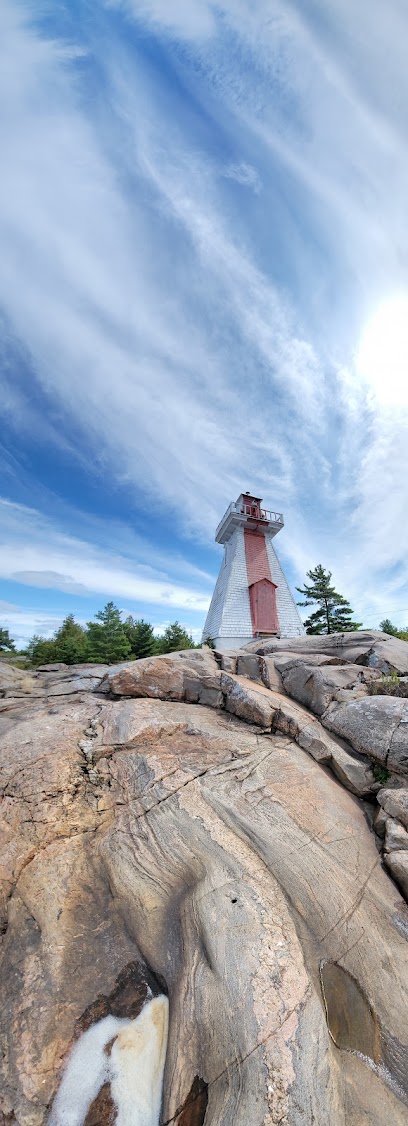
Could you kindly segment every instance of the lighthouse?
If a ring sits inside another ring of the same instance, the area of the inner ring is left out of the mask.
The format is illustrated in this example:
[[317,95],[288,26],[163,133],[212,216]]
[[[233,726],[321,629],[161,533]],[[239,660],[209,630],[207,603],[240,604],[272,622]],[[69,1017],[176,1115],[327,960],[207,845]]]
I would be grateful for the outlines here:
[[224,556],[203,631],[203,641],[211,638],[217,648],[223,650],[242,647],[255,639],[273,636],[290,638],[304,633],[304,627],[284,574],[274,549],[273,540],[284,524],[283,514],[263,508],[261,499],[245,493],[229,506],[216,530],[215,540],[224,546]]

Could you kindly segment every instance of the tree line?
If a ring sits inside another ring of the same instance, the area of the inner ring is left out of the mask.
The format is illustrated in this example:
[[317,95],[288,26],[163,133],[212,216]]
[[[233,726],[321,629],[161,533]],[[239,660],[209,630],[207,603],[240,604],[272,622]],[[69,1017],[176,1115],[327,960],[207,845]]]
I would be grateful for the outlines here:
[[[67,664],[90,662],[109,664],[124,660],[138,659],[156,654],[164,654],[183,649],[198,648],[191,637],[177,621],[170,624],[160,636],[155,636],[152,624],[143,619],[135,619],[130,615],[122,621],[120,610],[111,601],[95,615],[96,620],[83,627],[76,621],[73,614],[69,614],[50,640],[35,634],[20,655],[35,665],[63,662]],[[355,622],[350,604],[331,584],[332,573],[319,564],[315,569],[307,572],[309,583],[295,589],[304,596],[297,604],[303,607],[316,607],[303,624],[308,635],[348,632],[362,629],[362,623]],[[379,625],[379,629],[392,636],[408,641],[408,626],[400,631],[387,617]],[[0,653],[16,653],[15,645],[7,629],[0,627]],[[213,639],[206,637],[206,644],[214,647]]]
[[408,641],[408,625],[401,629],[397,629],[399,628],[391,623],[390,619],[384,619],[379,625],[380,630],[392,636],[394,636],[400,639]]
[[[113,602],[108,602],[106,606],[95,614],[96,620],[87,623],[86,627],[81,626],[75,619],[73,614],[69,614],[50,640],[35,634],[20,655],[26,657],[33,666],[60,662],[71,664],[93,662],[107,664],[196,647],[192,638],[177,621],[169,625],[160,636],[155,636],[152,624],[142,619],[135,619],[130,615],[123,621],[120,612]],[[0,647],[11,652],[15,651],[14,643],[5,629],[0,634]]]

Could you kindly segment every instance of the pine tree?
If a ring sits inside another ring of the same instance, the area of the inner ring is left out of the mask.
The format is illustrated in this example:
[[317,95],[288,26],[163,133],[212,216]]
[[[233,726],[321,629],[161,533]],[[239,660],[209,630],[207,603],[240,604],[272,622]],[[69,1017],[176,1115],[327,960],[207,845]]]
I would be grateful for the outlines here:
[[398,632],[397,627],[393,625],[390,619],[384,619],[379,625],[379,629],[384,632],[392,636],[397,636]]
[[9,634],[9,630],[2,627],[0,627],[0,652],[8,651],[11,652],[15,652],[15,645],[14,640],[10,638]]
[[33,665],[53,664],[57,660],[56,656],[55,643],[53,639],[46,639],[38,635],[33,635],[26,647],[25,653]]
[[38,643],[43,640],[39,635],[33,635],[29,640],[24,650],[23,651],[25,655],[32,661],[35,650]]
[[137,659],[147,657],[156,652],[156,641],[153,630],[153,626],[143,619],[136,620],[130,614],[123,624],[123,628],[131,648],[131,655]]
[[400,630],[396,625],[395,627],[389,619],[384,619],[379,625],[379,629],[383,632],[402,640],[408,640],[408,626],[402,627]]
[[89,660],[101,663],[113,663],[124,660],[130,655],[131,650],[129,642],[124,629],[124,625],[120,616],[120,612],[113,602],[109,602],[104,609],[95,615],[98,621],[88,623],[88,632]]
[[190,649],[195,648],[192,638],[177,621],[167,627],[163,635],[157,638],[156,647],[156,652],[163,654],[172,652],[177,650]]
[[302,588],[296,588],[307,600],[296,603],[300,606],[309,606],[317,603],[318,607],[305,622],[306,634],[315,634],[332,633],[354,631],[361,628],[361,623],[354,622],[351,616],[353,612],[348,602],[344,597],[337,593],[334,587],[329,584],[333,573],[325,571],[320,563],[315,569],[307,572],[307,576],[311,581],[311,585],[306,585]]
[[60,628],[54,634],[55,656],[55,661],[71,664],[85,662],[88,658],[88,641],[86,632],[75,620],[73,614],[69,614],[63,622]]

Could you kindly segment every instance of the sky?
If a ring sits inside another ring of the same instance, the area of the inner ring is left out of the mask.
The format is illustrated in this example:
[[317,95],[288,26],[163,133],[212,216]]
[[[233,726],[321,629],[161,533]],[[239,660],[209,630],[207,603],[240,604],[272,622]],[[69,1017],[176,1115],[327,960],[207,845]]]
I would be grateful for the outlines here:
[[407,0],[203,0],[2,0],[0,12],[0,232],[1,424],[0,439],[0,622],[21,645],[35,633],[50,637],[68,612],[85,624],[111,598],[123,613],[150,620],[158,631],[177,618],[198,640],[223,554],[213,535],[227,505],[245,490],[262,497],[266,506],[284,512],[285,525],[275,544],[293,591],[319,561],[366,627],[375,627],[386,616],[402,628],[408,620],[408,134]]

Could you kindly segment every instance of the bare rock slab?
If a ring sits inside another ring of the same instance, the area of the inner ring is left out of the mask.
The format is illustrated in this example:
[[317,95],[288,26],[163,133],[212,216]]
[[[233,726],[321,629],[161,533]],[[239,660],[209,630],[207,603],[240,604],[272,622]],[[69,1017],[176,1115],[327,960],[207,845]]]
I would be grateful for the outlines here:
[[0,660],[0,697],[7,697],[30,696],[35,687],[35,674],[30,670],[27,671],[19,669],[8,663]]
[[[408,1107],[408,1013],[407,910],[400,894],[406,891],[408,790],[394,781],[378,793],[386,840],[386,870],[358,796],[369,794],[374,781],[369,757],[353,750],[298,701],[265,685],[220,669],[212,652],[187,652],[107,670],[103,694],[91,686],[103,670],[84,669],[82,693],[47,692],[82,677],[79,669],[46,671],[45,699],[3,700],[0,778],[3,786],[1,860],[5,906],[0,1007],[4,1049],[0,1058],[3,1112],[10,1126],[56,1126],[60,1107],[65,1108],[66,1081],[75,1052],[100,1036],[100,1074],[78,1126],[125,1126],[131,1117],[115,1096],[116,1066],[122,1049],[140,1122],[158,1125],[160,1093],[142,1116],[140,1099],[147,1072],[134,1066],[141,1029],[159,996],[170,1017],[161,1120],[179,1126],[361,1126],[406,1126]],[[404,726],[401,719],[390,736],[388,758]],[[144,1046],[152,1063],[155,1030],[151,1027]],[[313,665],[325,675],[327,664]]]
[[252,686],[245,678],[221,673],[221,688],[225,701],[226,710],[249,723],[257,724],[264,728],[271,728],[274,709],[270,692],[262,685]]
[[[151,657],[136,661],[108,673],[100,685],[100,691],[106,690],[117,696],[150,697],[159,699],[181,701],[187,698],[192,702],[208,703],[215,707],[221,702],[220,687],[221,674],[213,653],[208,649],[201,650],[188,650],[161,656]],[[204,691],[210,692],[210,696],[204,699],[202,695]]]
[[395,672],[402,676],[408,674],[408,643],[378,631],[354,631],[349,633],[314,636],[305,636],[287,639],[283,638],[252,642],[246,647],[247,651],[263,655],[284,652],[289,649],[295,653],[307,655],[317,653],[340,658],[341,663],[349,662],[365,665],[387,675],[391,672]]
[[281,674],[279,670],[278,664],[274,657],[271,656],[262,657],[262,680],[266,687],[275,692],[283,692],[283,684]]
[[407,850],[393,851],[384,854],[384,859],[386,864],[397,883],[401,889],[406,899],[408,899],[408,851]]
[[385,824],[385,851],[388,852],[402,850],[408,850],[408,831],[397,821],[394,818],[388,817]]
[[221,670],[234,674],[236,673],[237,655],[236,651],[227,652],[229,651],[215,651],[214,655]]
[[408,775],[408,700],[404,699],[404,706],[402,710],[400,719],[391,739],[387,762],[387,766],[390,772],[394,772],[404,775]]
[[328,734],[319,720],[313,716],[300,704],[279,694],[270,692],[270,696],[274,711],[271,730],[278,731],[293,738],[297,744],[318,762],[329,767],[342,784],[353,793],[360,797],[369,795],[375,783],[375,778],[369,761],[366,756],[352,754],[342,742]]
[[315,668],[308,663],[299,663],[281,666],[281,672],[284,689],[290,696],[302,703],[320,717],[336,697],[340,690],[352,690],[357,687],[361,688],[371,677],[379,675],[354,664],[332,666],[320,665]]
[[377,795],[377,799],[379,804],[386,813],[400,821],[405,828],[408,829],[408,788],[402,787],[400,788],[388,788],[381,789]]
[[237,655],[236,671],[237,675],[246,677],[251,680],[262,682],[262,665],[261,658],[256,655],[246,655]]
[[366,755],[374,761],[387,767],[392,771],[403,774],[407,772],[408,708],[408,701],[396,697],[376,696],[356,700],[346,704],[332,703],[322,717],[322,722],[327,728],[348,741],[355,750]]

